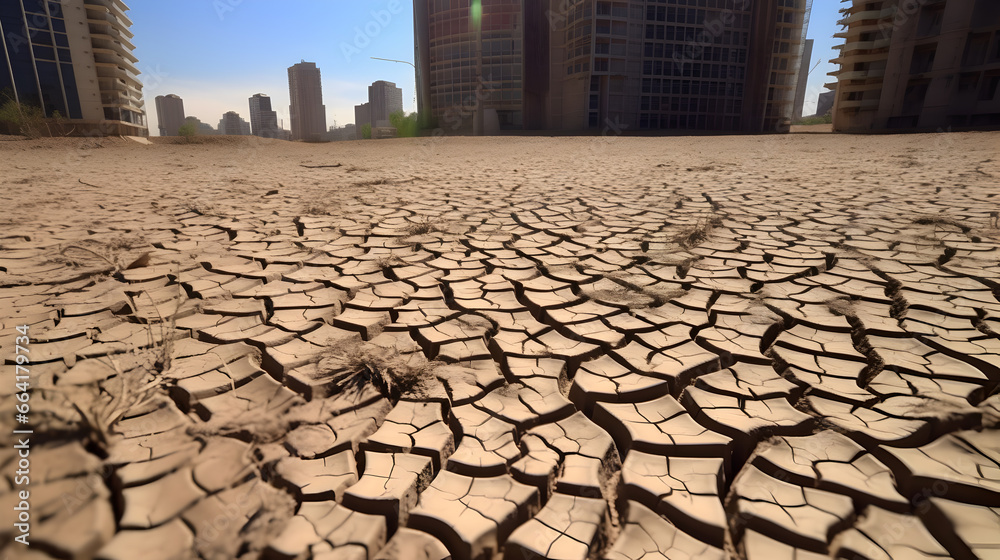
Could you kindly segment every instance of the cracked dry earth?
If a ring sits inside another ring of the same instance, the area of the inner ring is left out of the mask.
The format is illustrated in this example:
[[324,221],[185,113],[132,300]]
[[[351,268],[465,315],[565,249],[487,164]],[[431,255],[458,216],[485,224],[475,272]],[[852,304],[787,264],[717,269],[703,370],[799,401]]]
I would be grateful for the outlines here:
[[[318,145],[242,142],[140,146],[112,140],[0,142],[3,220],[0,236],[0,350],[6,371],[13,372],[15,325],[31,325],[31,548],[14,543],[11,522],[0,525],[3,558],[144,559],[610,559],[1000,558],[1000,171],[997,133],[872,137],[797,135],[780,137],[424,139]],[[5,520],[15,505],[15,454],[4,428],[0,506]],[[0,423],[9,429],[15,420],[12,372],[0,386]]]

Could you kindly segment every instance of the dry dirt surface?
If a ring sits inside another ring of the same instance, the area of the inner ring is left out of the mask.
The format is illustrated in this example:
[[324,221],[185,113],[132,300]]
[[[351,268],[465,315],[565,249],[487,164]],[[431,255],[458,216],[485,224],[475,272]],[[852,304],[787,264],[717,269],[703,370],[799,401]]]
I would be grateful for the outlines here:
[[[815,559],[1000,558],[1000,134],[949,134],[864,137],[814,134],[774,137],[421,139],[310,145],[228,138],[186,144],[160,140],[146,147],[121,139],[0,141],[0,360],[0,519],[13,519],[20,490],[30,489],[30,549],[13,540],[21,532],[8,520],[0,524],[0,556],[11,559],[431,559]],[[30,411],[20,424],[15,373],[19,326],[29,326]],[[15,429],[30,429],[30,487],[19,484]]]

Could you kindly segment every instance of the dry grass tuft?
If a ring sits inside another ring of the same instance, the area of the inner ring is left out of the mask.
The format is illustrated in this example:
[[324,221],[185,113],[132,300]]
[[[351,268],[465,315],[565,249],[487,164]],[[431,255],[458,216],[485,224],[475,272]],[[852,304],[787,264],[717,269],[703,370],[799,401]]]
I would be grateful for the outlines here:
[[304,204],[302,208],[301,213],[305,215],[312,215],[319,216],[332,215],[333,213],[331,204],[315,201]]
[[406,236],[411,236],[424,235],[435,232],[444,232],[445,230],[430,217],[423,217],[422,219],[409,225],[403,230]]
[[954,227],[965,233],[971,230],[968,226],[953,218],[941,216],[923,216],[914,220],[914,223],[918,225],[930,225],[936,227]]
[[445,364],[437,361],[429,361],[420,353],[403,354],[396,348],[387,348],[368,343],[343,342],[332,345],[324,352],[317,363],[318,375],[330,378],[340,391],[358,391],[368,384],[374,385],[384,396],[396,400],[404,396],[413,396],[425,394],[428,386],[437,382],[435,371]]
[[378,178],[380,179],[369,180],[356,182],[351,185],[354,187],[364,187],[396,184],[395,180],[387,178]]
[[144,246],[147,242],[141,235],[122,235],[105,242],[91,239],[65,246],[58,252],[63,263],[76,268],[94,268],[96,274],[101,274],[113,276],[125,270],[146,266],[149,261],[149,253],[145,252],[141,253],[135,252],[135,248]]
[[713,216],[705,218],[699,219],[695,225],[679,233],[672,241],[685,249],[689,249],[699,245],[708,239],[714,229],[721,226],[723,222],[722,218],[718,216]]

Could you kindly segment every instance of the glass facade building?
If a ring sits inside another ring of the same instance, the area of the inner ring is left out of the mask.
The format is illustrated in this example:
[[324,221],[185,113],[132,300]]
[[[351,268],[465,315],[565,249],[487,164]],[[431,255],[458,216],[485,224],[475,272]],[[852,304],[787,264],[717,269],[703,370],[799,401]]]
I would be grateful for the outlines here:
[[47,118],[67,118],[78,133],[95,131],[104,134],[147,135],[144,103],[129,28],[132,23],[125,14],[129,7],[119,0],[4,0],[0,5],[0,33],[4,49],[0,53],[0,94],[24,104],[41,108]]
[[447,132],[455,114],[466,115],[480,98],[501,115],[501,128],[565,130],[688,130],[762,132],[780,131],[791,120],[811,0],[544,0],[536,2],[508,0],[482,0],[481,9],[471,0],[416,0],[415,5],[415,31],[421,111],[429,110],[435,123]]
[[61,2],[37,0],[5,0],[0,6],[0,32],[4,40],[4,65],[0,67],[0,91],[24,104],[40,107],[47,117],[61,116],[76,119],[83,118],[73,65],[66,22]]
[[[480,109],[496,110],[501,129],[544,128],[538,104],[543,101],[537,92],[547,86],[539,78],[547,57],[537,46],[539,37],[547,32],[547,24],[544,20],[544,3],[524,0],[416,0],[415,5],[415,28],[417,32],[418,102],[429,108],[433,120],[452,130],[467,130],[472,128],[472,115]],[[539,56],[525,56],[528,49]]]

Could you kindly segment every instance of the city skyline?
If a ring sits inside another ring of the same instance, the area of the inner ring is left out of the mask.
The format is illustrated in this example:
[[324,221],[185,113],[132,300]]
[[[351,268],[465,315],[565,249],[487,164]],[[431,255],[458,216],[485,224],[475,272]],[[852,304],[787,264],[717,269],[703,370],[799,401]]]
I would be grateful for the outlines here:
[[[379,57],[414,61],[412,1],[388,0],[356,6],[319,7],[302,0],[290,0],[281,12],[266,9],[260,0],[219,0],[213,3],[181,0],[168,6],[148,0],[134,0],[130,5],[136,39],[136,52],[147,99],[172,93],[184,98],[186,113],[208,123],[229,111],[246,112],[247,98],[258,91],[270,96],[282,129],[290,130],[287,68],[303,59],[314,62],[323,70],[323,92],[328,127],[355,123],[355,106],[368,101],[368,87],[378,81],[394,82],[403,92],[403,109],[415,113],[413,68],[408,65],[369,59]],[[829,79],[826,73],[836,69],[828,62],[833,56],[832,46],[841,41],[831,36],[841,28],[837,25],[839,0],[815,0],[807,37],[815,40],[812,65],[821,64],[810,74],[805,101],[805,114],[810,114]],[[246,29],[285,28],[292,23],[301,27],[281,43],[262,40]],[[154,103],[146,104],[151,136],[158,134]],[[175,39],[183,29],[185,39],[181,44]],[[308,12],[309,18],[295,17]]]

